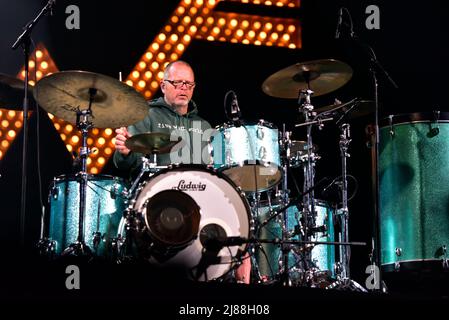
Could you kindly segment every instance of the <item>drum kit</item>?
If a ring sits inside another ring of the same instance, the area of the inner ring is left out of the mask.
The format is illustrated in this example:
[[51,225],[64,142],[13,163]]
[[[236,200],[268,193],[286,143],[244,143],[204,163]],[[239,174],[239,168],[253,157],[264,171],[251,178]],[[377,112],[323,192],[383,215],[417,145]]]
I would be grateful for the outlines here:
[[[347,163],[349,145],[351,141],[349,119],[374,112],[372,102],[357,99],[314,109],[311,97],[327,94],[343,86],[352,78],[352,68],[339,60],[328,59],[299,63],[274,73],[263,82],[262,90],[273,97],[297,99],[299,112],[305,121],[294,126],[306,128],[305,140],[296,140],[284,126],[281,131],[273,124],[264,120],[253,122],[231,121],[217,127],[210,140],[211,163],[207,165],[175,164],[159,167],[156,156],[178,150],[184,146],[184,140],[173,141],[167,134],[156,132],[137,134],[126,140],[126,147],[142,155],[143,164],[138,177],[129,183],[119,177],[87,174],[87,160],[91,151],[87,145],[89,129],[127,126],[144,118],[149,110],[146,100],[131,87],[111,77],[85,71],[65,71],[52,74],[38,81],[33,90],[35,100],[48,112],[76,125],[82,136],[80,155],[81,169],[77,174],[57,176],[50,187],[48,199],[49,222],[46,234],[42,234],[38,246],[42,255],[54,257],[75,256],[104,259],[117,263],[140,261],[161,267],[180,266],[189,278],[199,281],[223,281],[230,279],[243,260],[249,257],[251,264],[251,278],[253,283],[347,289],[365,291],[362,287],[350,278],[350,247],[365,243],[349,242],[349,229]],[[392,235],[400,234],[400,229],[388,232],[399,218],[410,223],[405,202],[400,215],[382,212],[382,266],[393,266],[395,270],[409,262],[432,259],[430,251],[437,248],[444,257],[447,249],[443,241],[420,239],[397,248]],[[315,192],[323,187],[322,181],[315,183],[316,165],[320,158],[318,146],[313,142],[313,128],[319,128],[331,122],[338,125],[341,174],[325,187],[338,186],[339,200],[335,203],[315,198]],[[381,129],[382,141],[388,141],[388,136],[405,136],[390,116],[390,124]],[[300,169],[302,186],[297,197],[292,196],[287,184],[292,180],[297,185],[292,168]],[[4,76],[0,82],[9,88],[8,101],[14,98],[13,87],[22,85]],[[384,148],[400,148],[413,159],[413,145],[396,144]],[[388,194],[402,191],[397,189],[381,194],[382,204],[388,206],[392,197]],[[405,173],[389,168],[391,175],[383,176],[382,183],[398,174],[403,181]],[[441,120],[447,116],[434,113],[433,126],[439,130]],[[422,217],[414,217],[425,224],[430,222]],[[381,167],[391,161],[381,158]],[[439,230],[434,223],[424,227]],[[422,249],[421,242],[430,245]],[[445,224],[443,217],[438,226]]]

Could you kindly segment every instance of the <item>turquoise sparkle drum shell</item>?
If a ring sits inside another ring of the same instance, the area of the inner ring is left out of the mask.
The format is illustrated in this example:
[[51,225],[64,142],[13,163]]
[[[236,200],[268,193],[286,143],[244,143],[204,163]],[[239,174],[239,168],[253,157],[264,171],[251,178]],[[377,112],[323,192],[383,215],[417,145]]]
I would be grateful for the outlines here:
[[[88,175],[88,180],[86,190],[86,206],[84,222],[84,241],[94,254],[106,257],[110,255],[109,249],[111,242],[117,235],[118,227],[125,208],[125,200],[122,194],[126,187],[125,181],[119,178],[105,175]],[[71,244],[77,241],[79,227],[80,185],[79,178],[72,175],[63,175],[55,178],[51,186],[49,196],[50,220],[48,233],[49,239],[56,242],[55,253],[59,255]],[[94,245],[94,234],[98,231],[101,235],[101,240],[97,246]]]
[[231,124],[226,124],[219,127],[211,139],[212,155],[214,166],[225,174],[245,192],[262,191],[266,191],[278,184],[282,177],[279,147],[279,136],[278,129],[270,123],[260,119],[259,122],[255,124],[246,123],[238,127]]
[[449,244],[449,113],[440,113],[438,123],[434,113],[415,113],[413,114],[394,116],[384,121],[380,129],[379,167],[380,173],[380,222],[381,244],[381,263],[385,270],[425,269],[435,266],[443,267],[446,262],[446,249]]
[[[282,257],[282,253],[279,245],[273,244],[261,244],[261,248],[256,248],[255,253],[257,263],[260,275],[267,280],[275,280],[281,271],[279,262]],[[326,226],[326,232],[317,232],[310,241],[331,242],[335,241],[334,226],[334,209],[324,201],[316,200],[315,210],[316,214],[316,226]],[[311,250],[312,267],[330,277],[335,277],[335,245],[316,245]],[[272,219],[267,225],[260,228],[257,233],[258,238],[263,239],[282,239],[282,223],[280,215],[279,218]],[[302,270],[300,249],[302,245],[292,245],[293,250],[289,254],[290,278],[300,280]],[[262,204],[259,208],[256,219],[260,224],[282,207],[276,204],[271,206]],[[295,205],[286,210],[288,220],[287,224],[289,232],[293,232],[302,214]],[[301,240],[300,236],[295,236],[292,240]]]

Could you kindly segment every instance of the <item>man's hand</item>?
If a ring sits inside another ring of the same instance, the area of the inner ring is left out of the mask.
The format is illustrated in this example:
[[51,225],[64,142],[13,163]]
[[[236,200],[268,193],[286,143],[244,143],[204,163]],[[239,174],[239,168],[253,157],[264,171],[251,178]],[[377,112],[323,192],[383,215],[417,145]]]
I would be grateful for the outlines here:
[[132,136],[129,133],[125,127],[120,127],[122,128],[118,128],[114,131],[116,132],[115,147],[118,152],[123,155],[126,156],[130,153],[131,150],[126,147],[125,144],[126,140]]

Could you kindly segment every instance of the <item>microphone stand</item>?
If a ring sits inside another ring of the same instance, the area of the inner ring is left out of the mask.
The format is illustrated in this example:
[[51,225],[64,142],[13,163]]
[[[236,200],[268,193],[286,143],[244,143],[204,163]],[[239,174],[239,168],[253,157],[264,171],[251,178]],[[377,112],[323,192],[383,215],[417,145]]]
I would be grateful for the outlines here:
[[[377,58],[372,47],[365,43],[361,42],[356,34],[354,33],[351,18],[351,30],[350,37],[361,47],[362,47],[369,60],[369,69],[372,79],[375,109],[375,123],[371,138],[373,142],[372,147],[372,198],[374,204],[373,227],[373,242],[372,265],[374,266],[373,271],[377,267],[378,271],[378,277],[374,283],[379,284],[375,290],[383,292],[386,290],[382,280],[380,230],[381,220],[379,209],[380,187],[379,156],[379,147],[380,143],[379,126],[379,101],[378,92],[379,88],[378,77],[378,73],[383,74],[394,88],[398,89],[398,85],[393,80]],[[375,276],[376,272],[372,275]]]
[[29,83],[28,85],[29,77],[29,60],[30,52],[31,34],[33,29],[40,19],[51,11],[56,0],[49,0],[45,6],[34,19],[25,26],[23,31],[12,46],[12,50],[16,50],[21,45],[23,48],[25,67],[24,95],[23,106],[23,135],[22,158],[21,194],[20,226],[19,236],[20,234],[20,246],[23,250],[25,247],[25,231],[26,209],[26,205],[27,169],[26,165],[27,165],[28,133],[28,120],[29,100],[28,95]]

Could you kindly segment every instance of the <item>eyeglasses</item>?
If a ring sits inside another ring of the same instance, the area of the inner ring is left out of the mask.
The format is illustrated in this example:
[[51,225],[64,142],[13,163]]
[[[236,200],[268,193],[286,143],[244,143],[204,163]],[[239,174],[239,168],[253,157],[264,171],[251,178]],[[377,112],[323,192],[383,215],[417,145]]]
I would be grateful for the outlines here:
[[174,86],[175,89],[179,89],[182,88],[183,85],[186,85],[187,89],[191,90],[192,89],[195,87],[196,84],[197,83],[184,80],[172,80],[164,79],[163,81],[169,82],[170,84]]

